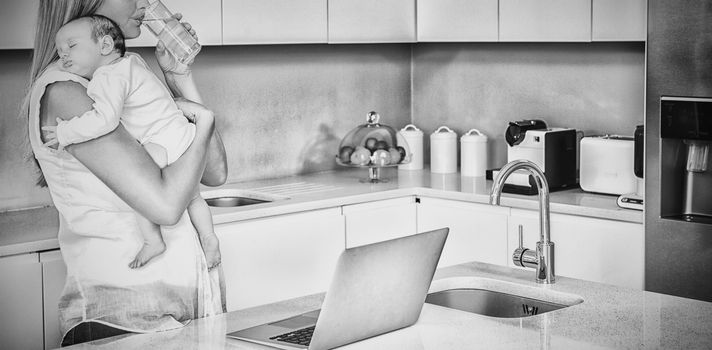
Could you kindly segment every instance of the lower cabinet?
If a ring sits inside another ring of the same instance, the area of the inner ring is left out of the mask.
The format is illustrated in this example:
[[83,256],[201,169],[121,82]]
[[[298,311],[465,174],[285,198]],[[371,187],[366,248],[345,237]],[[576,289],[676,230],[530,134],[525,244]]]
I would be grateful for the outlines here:
[[[550,217],[551,240],[555,243],[555,275],[563,276],[643,290],[644,286],[644,231],[643,224],[552,213]],[[535,211],[516,209],[511,209],[507,252],[513,252],[518,246],[518,229],[522,225],[524,246],[533,250],[539,238],[539,214]],[[508,261],[509,266],[514,267],[510,257]]]
[[358,204],[348,205],[342,207],[345,223],[346,248],[350,248],[363,245],[416,234],[416,204],[414,196],[400,198],[384,200]]
[[222,261],[225,277],[227,310],[232,311],[315,293],[327,291],[337,259],[344,248],[344,221],[340,207],[332,208],[217,225],[215,231],[220,240]]
[[417,211],[417,230],[421,232],[446,227],[451,228],[439,264],[439,268],[471,261],[476,261],[500,265],[506,265],[509,254],[507,248],[507,224],[510,208],[504,207],[458,201],[429,198],[420,198]]
[[42,267],[39,262],[37,253],[30,253],[4,257],[0,257],[0,349],[43,349],[43,326],[42,285]]
[[51,250],[53,251],[41,252],[39,258],[42,265],[42,276],[43,286],[42,295],[44,311],[44,339],[45,349],[54,349],[60,346],[62,338],[59,327],[58,305],[66,280],[66,266],[59,250]]

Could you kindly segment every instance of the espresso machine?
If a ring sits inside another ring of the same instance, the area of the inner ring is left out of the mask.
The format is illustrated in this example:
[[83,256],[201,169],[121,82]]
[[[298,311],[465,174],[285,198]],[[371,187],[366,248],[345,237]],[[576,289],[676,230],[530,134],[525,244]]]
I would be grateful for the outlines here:
[[663,167],[661,174],[661,218],[712,224],[712,173],[709,166],[709,149],[712,142],[712,98],[672,97],[662,96],[661,101],[661,145],[660,154]]
[[[549,128],[542,119],[510,121],[504,135],[507,146],[508,162],[521,159],[533,162],[544,172],[550,191],[555,191],[578,186],[578,142],[581,136],[575,129],[567,128]],[[533,177],[526,172],[517,171],[508,177],[504,187],[504,192],[531,195],[538,193]],[[496,178],[496,170],[492,178]]]

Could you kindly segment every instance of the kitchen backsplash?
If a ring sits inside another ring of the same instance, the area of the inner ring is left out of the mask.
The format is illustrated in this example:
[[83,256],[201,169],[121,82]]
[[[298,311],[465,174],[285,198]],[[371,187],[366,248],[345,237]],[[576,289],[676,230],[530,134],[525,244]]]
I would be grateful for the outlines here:
[[[223,137],[228,156],[230,182],[307,173],[336,168],[333,158],[340,140],[350,129],[365,122],[366,113],[371,110],[379,111],[383,122],[399,129],[412,121],[427,134],[445,123],[460,134],[476,126],[490,137],[490,166],[501,166],[507,157],[502,136],[507,120],[542,117],[552,126],[574,127],[589,133],[632,134],[633,127],[643,121],[644,67],[644,45],[640,43],[566,44],[494,44],[298,45],[204,47],[194,66],[194,75],[205,102],[218,116],[217,126]],[[25,123],[16,117],[25,86],[30,54],[28,50],[0,50],[0,195],[0,211],[52,204],[46,190],[35,187],[33,168],[24,160],[22,143],[26,133]],[[139,53],[157,70],[151,50],[139,48]]]
[[[583,131],[585,135],[607,134],[633,135],[636,126],[644,122],[645,48],[642,42],[620,43],[493,43],[472,45],[456,44],[417,44],[413,51],[413,69],[412,120],[426,133],[425,148],[429,145],[428,135],[441,125],[447,125],[461,135],[474,127],[488,136],[488,168],[502,167],[508,159],[504,134],[508,121],[527,119],[544,119],[549,127],[568,127]],[[426,163],[430,155],[426,152]]]

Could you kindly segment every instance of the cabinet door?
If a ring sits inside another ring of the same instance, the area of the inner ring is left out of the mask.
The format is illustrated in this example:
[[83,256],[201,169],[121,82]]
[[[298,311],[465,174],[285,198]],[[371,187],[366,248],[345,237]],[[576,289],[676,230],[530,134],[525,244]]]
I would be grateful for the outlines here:
[[328,43],[371,43],[394,42],[416,42],[415,0],[328,0]]
[[39,254],[40,261],[42,265],[43,301],[44,319],[44,337],[45,349],[53,349],[60,346],[62,334],[60,333],[59,324],[58,305],[66,280],[66,266],[58,249],[53,251],[43,252]]
[[33,48],[35,29],[39,4],[39,0],[3,0],[2,3],[3,8],[0,12],[0,49],[22,49]]
[[327,43],[327,0],[232,0],[223,2],[223,24],[224,44],[270,44],[293,43]]
[[223,267],[225,277],[227,310],[231,311],[315,293],[327,291],[335,265],[339,255],[344,249],[344,223],[340,208],[327,209],[217,225],[215,231],[220,240]]
[[417,0],[417,42],[455,42],[498,41],[498,0]]
[[647,38],[647,0],[592,0],[592,41],[645,41]]
[[415,196],[394,199],[384,200],[367,203],[343,206],[343,213],[345,220],[346,248],[349,248],[415,234],[416,230],[416,215]]
[[591,0],[499,0],[499,41],[505,41],[591,41]]
[[509,208],[489,205],[431,198],[420,198],[417,211],[417,228],[419,232],[431,230],[443,227],[449,227],[450,231],[438,267],[448,266],[472,261],[476,261],[506,266],[509,254],[507,248],[507,227]]
[[[222,7],[222,0],[204,0],[200,1],[188,0],[161,0],[172,13],[181,13],[183,17],[182,21],[189,23],[196,31],[200,45],[222,45],[222,23],[221,19]],[[155,46],[157,40],[147,28],[143,25],[141,35],[137,38],[126,41],[128,47],[136,47]]]
[[[558,275],[642,290],[644,286],[644,233],[642,224],[551,213],[551,239],[555,244],[555,274]],[[537,212],[525,210],[513,209],[509,222],[508,251],[512,253],[518,245],[518,226],[523,225],[524,246],[532,250],[539,239],[539,216]],[[508,264],[514,266],[510,258]],[[529,269],[532,273],[534,279],[534,271]]]
[[24,254],[0,258],[0,307],[0,342],[2,349],[39,349],[43,348],[42,301],[42,272],[37,253]]

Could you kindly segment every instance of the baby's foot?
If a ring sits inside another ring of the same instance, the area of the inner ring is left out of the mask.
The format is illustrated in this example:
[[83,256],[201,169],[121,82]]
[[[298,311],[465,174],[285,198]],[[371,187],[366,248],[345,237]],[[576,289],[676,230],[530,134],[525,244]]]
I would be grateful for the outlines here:
[[143,266],[148,263],[151,259],[161,254],[165,251],[166,247],[164,242],[162,240],[154,242],[144,242],[142,249],[138,253],[133,261],[128,266],[133,269],[139,268]]
[[205,255],[207,264],[209,269],[213,268],[220,264],[221,260],[221,256],[219,246],[219,241],[217,237],[214,233],[210,233],[212,234],[207,234],[200,237],[201,244]]

